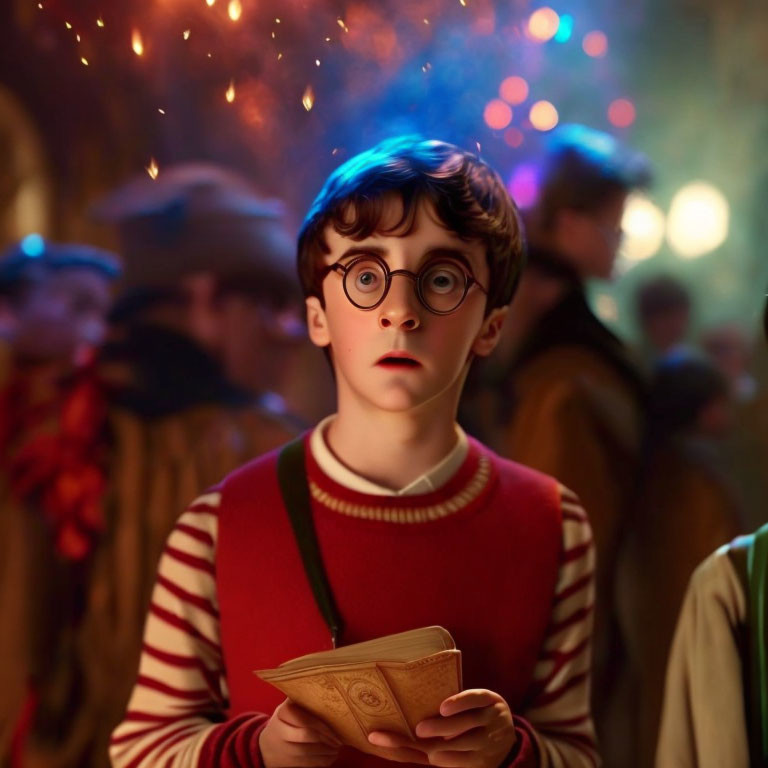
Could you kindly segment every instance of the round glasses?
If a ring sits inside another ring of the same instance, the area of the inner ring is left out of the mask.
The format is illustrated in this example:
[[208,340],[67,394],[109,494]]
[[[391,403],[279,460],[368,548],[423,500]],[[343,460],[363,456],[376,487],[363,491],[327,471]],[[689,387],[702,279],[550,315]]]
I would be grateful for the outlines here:
[[423,306],[434,314],[443,315],[452,313],[462,304],[470,288],[475,284],[487,296],[487,291],[467,270],[452,259],[433,259],[424,264],[417,273],[406,270],[390,270],[386,262],[379,255],[360,255],[344,265],[338,262],[324,269],[326,276],[331,270],[343,274],[343,287],[348,300],[356,307],[362,310],[372,310],[379,306],[387,296],[393,275],[403,275],[414,280],[417,297]]

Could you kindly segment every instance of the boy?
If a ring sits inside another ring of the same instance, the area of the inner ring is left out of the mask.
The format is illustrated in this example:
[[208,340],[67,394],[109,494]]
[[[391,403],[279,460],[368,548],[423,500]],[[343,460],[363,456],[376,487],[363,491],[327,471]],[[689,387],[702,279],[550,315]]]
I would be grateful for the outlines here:
[[[453,766],[594,766],[597,762],[588,700],[593,557],[590,528],[576,498],[553,480],[503,460],[469,438],[455,424],[458,400],[472,357],[493,351],[520,270],[523,247],[516,211],[497,175],[483,162],[450,144],[405,137],[386,141],[347,162],[331,175],[307,216],[299,240],[299,264],[311,341],[327,350],[337,379],[338,410],[304,438],[305,472],[288,477],[289,485],[307,484],[319,547],[334,602],[344,623],[340,640],[346,644],[429,624],[443,624],[463,651],[465,691],[443,702],[439,716],[419,724],[414,742],[383,732],[369,737],[396,762]],[[160,568],[146,629],[139,676],[125,719],[113,735],[111,755],[114,766],[383,766],[388,761],[345,748],[324,723],[298,708],[251,673],[301,654],[330,647],[338,627],[324,624],[313,599],[281,499],[275,452],[245,466],[191,505],[171,535]]]

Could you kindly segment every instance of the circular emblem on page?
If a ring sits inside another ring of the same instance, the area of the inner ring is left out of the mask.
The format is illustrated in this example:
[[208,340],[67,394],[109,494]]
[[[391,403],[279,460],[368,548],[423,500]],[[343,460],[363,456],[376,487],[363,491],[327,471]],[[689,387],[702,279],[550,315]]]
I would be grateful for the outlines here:
[[350,698],[359,709],[364,712],[371,715],[380,715],[390,708],[386,693],[379,687],[369,681],[360,679],[352,682],[348,688],[348,694]]

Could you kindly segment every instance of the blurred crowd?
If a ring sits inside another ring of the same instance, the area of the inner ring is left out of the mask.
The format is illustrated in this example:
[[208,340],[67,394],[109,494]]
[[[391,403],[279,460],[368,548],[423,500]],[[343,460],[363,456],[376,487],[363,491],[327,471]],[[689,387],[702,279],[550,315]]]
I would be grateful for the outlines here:
[[[149,594],[166,535],[187,502],[247,459],[277,447],[333,410],[333,382],[324,356],[307,342],[287,211],[236,173],[209,163],[187,163],[130,181],[93,205],[90,214],[116,232],[119,254],[78,243],[54,243],[30,234],[0,257],[0,627],[0,676],[0,766],[54,768],[105,766],[108,736],[121,717],[135,674]],[[542,164],[539,199],[524,213],[529,258],[498,349],[490,361],[472,371],[460,412],[461,425],[499,453],[552,475],[578,494],[589,514],[597,550],[593,706],[605,766],[645,768],[654,764],[669,650],[688,582],[696,566],[718,547],[765,522],[768,394],[754,370],[759,339],[752,329],[727,324],[694,332],[697,308],[684,281],[659,273],[638,287],[634,308],[642,341],[628,346],[595,315],[586,296],[589,280],[610,278],[620,245],[622,213],[628,194],[652,181],[647,158],[581,125],[561,129]]]

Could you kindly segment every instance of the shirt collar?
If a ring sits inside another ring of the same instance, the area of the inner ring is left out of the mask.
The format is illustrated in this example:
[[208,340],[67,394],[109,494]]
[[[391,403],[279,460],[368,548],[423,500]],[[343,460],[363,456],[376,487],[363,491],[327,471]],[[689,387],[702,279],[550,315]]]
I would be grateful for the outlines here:
[[446,456],[429,470],[399,490],[392,490],[371,481],[355,473],[339,461],[328,447],[325,437],[326,430],[335,417],[335,413],[322,420],[310,435],[310,448],[313,457],[322,471],[335,482],[353,491],[374,495],[389,496],[399,496],[423,494],[436,490],[446,483],[455,473],[463,463],[468,453],[468,441],[465,431],[457,424],[455,425],[457,440],[456,444]]

